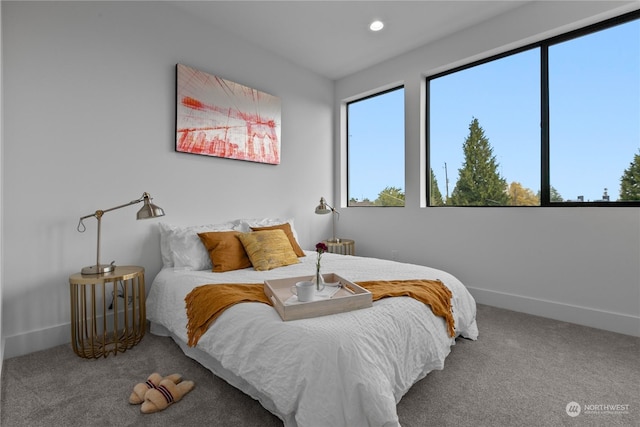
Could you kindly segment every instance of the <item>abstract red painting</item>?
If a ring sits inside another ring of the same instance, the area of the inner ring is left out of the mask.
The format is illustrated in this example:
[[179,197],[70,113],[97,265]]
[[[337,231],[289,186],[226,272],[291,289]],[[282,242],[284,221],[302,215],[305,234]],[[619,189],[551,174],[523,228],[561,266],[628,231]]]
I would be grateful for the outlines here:
[[280,98],[192,68],[178,63],[176,92],[177,96],[176,117],[176,151],[204,155],[272,164],[280,164],[281,105]]

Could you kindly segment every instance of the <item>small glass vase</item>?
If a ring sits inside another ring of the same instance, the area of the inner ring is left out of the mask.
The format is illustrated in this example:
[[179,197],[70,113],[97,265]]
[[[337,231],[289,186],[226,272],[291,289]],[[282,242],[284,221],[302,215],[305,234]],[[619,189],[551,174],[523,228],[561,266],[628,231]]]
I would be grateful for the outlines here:
[[318,268],[315,275],[312,279],[312,282],[314,282],[316,286],[316,292],[319,292],[325,289],[325,282],[319,268]]

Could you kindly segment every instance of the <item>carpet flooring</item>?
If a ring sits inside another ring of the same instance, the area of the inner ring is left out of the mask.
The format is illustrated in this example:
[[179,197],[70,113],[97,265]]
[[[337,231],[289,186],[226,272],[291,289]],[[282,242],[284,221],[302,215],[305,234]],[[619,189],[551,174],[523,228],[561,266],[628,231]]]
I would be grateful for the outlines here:
[[[640,338],[623,335],[487,306],[479,305],[477,318],[481,337],[476,341],[458,339],[446,361],[444,370],[433,372],[413,386],[397,405],[402,427],[449,426],[640,426]],[[5,427],[72,426],[254,426],[258,427],[282,426],[282,422],[254,400],[215,376],[196,362],[183,355],[177,345],[169,338],[147,334],[137,346],[119,355],[96,360],[78,358],[68,344],[4,361],[1,382],[0,426]],[[153,372],[168,374],[177,372],[196,383],[195,389],[178,402],[156,414],[141,414],[139,406],[128,404],[128,398],[133,386]]]

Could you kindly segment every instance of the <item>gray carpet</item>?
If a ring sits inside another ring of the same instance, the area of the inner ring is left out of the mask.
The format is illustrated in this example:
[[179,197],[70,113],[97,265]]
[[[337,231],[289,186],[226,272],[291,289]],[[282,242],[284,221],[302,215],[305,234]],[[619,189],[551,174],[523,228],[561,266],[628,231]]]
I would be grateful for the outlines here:
[[[640,426],[640,339],[481,305],[478,309],[479,340],[475,341],[459,339],[447,359],[444,370],[433,372],[411,388],[398,405],[399,420],[404,427],[443,426]],[[138,346],[124,353],[99,360],[86,360],[75,356],[69,345],[6,360],[2,371],[0,424],[4,427],[71,426],[282,426],[282,422],[264,409],[258,403],[213,375],[197,363],[185,357],[171,339],[147,334]],[[196,388],[182,399],[162,412],[146,415],[140,413],[139,406],[129,405],[128,399],[132,386],[155,371],[165,374],[177,372],[196,382]],[[570,402],[578,403],[582,412],[573,418],[565,409]]]

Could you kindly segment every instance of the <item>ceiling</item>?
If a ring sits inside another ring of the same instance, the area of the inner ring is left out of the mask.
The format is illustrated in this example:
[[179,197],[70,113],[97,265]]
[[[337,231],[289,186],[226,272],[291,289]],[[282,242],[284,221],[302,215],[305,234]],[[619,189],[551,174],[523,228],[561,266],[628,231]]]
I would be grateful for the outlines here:
[[[366,68],[521,6],[529,1],[487,1],[481,0],[465,1],[287,1],[176,1],[171,3],[187,12],[204,19],[228,33],[245,40],[292,62],[331,79],[337,79]],[[386,24],[382,31],[375,33],[368,29],[370,22],[378,18]]]

